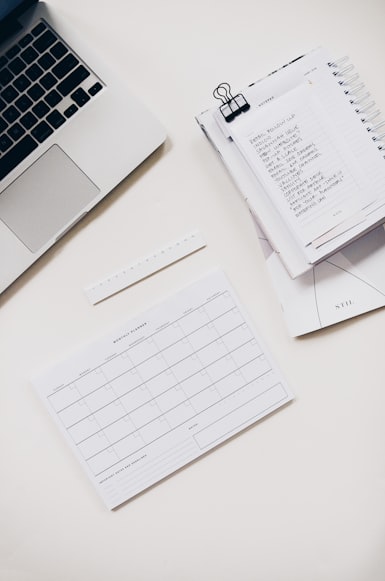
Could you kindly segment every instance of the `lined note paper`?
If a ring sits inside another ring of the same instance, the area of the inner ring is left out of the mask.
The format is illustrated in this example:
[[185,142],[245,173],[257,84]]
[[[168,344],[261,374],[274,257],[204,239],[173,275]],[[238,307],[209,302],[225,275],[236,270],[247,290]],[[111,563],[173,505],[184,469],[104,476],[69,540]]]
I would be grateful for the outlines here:
[[175,471],[292,399],[291,391],[237,298],[225,275],[218,270],[137,317],[129,320],[112,333],[82,348],[69,358],[33,379],[33,384],[108,508],[112,509]]
[[[306,246],[332,229],[350,219],[375,199],[375,194],[367,186],[363,172],[350,152],[349,145],[338,133],[326,114],[315,93],[316,89],[309,83],[302,84],[251,114],[246,115],[231,127],[231,133],[234,140],[270,196],[281,215],[291,227],[295,236]],[[351,228],[350,222],[346,228]]]

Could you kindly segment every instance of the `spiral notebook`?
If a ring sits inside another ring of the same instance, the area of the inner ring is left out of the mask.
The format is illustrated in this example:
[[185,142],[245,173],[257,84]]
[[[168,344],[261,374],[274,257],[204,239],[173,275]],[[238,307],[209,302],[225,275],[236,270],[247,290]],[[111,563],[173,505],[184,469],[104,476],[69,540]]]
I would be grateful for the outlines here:
[[248,87],[233,98],[228,84],[223,83],[216,88],[213,95],[223,103],[198,115],[197,121],[219,154],[238,185],[251,210],[292,278],[297,277],[356,239],[385,221],[385,163],[381,129],[384,123],[379,120],[379,112],[347,57],[334,61],[325,49],[319,48],[293,61]]

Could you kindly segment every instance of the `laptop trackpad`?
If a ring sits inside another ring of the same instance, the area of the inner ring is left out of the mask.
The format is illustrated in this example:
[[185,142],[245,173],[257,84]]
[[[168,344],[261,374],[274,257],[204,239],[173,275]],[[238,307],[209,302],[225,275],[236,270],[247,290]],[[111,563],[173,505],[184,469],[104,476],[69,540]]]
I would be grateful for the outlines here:
[[36,252],[57,235],[83,208],[87,206],[100,191],[97,187],[64,152],[58,145],[54,145],[47,151],[0,195],[0,218],[32,252]]

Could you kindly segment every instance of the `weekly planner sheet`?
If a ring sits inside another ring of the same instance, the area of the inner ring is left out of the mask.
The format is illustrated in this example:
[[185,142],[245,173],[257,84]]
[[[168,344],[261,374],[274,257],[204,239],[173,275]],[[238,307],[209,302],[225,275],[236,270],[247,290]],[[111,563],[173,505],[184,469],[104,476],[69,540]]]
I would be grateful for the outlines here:
[[113,332],[81,348],[69,358],[33,379],[33,384],[109,509],[114,508],[180,468],[292,399],[291,391],[237,298],[225,275],[220,271],[215,271],[139,316],[127,321]]

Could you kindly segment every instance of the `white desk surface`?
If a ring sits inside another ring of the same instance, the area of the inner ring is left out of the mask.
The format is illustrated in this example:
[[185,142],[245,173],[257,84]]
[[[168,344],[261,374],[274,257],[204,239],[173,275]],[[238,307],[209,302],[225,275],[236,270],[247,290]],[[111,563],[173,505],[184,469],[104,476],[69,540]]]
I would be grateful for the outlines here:
[[[168,129],[167,144],[123,183],[80,224],[36,264],[0,298],[0,471],[0,581],[383,581],[385,577],[385,369],[384,345],[385,309],[296,340],[289,337],[265,267],[252,222],[237,191],[195,122],[194,115],[215,103],[210,92],[223,80],[238,89],[317,45],[326,45],[337,58],[348,53],[380,106],[385,112],[384,37],[385,5],[383,0],[290,0],[198,0],[128,1],[50,0],[98,43],[127,80],[133,92],[142,97]],[[73,347],[104,332],[203,275],[216,265],[224,269],[285,373],[296,397],[293,403],[115,511],[107,511],[29,383],[29,374],[68,353]],[[82,287],[198,227],[207,241],[207,248],[93,308],[87,302]]]

